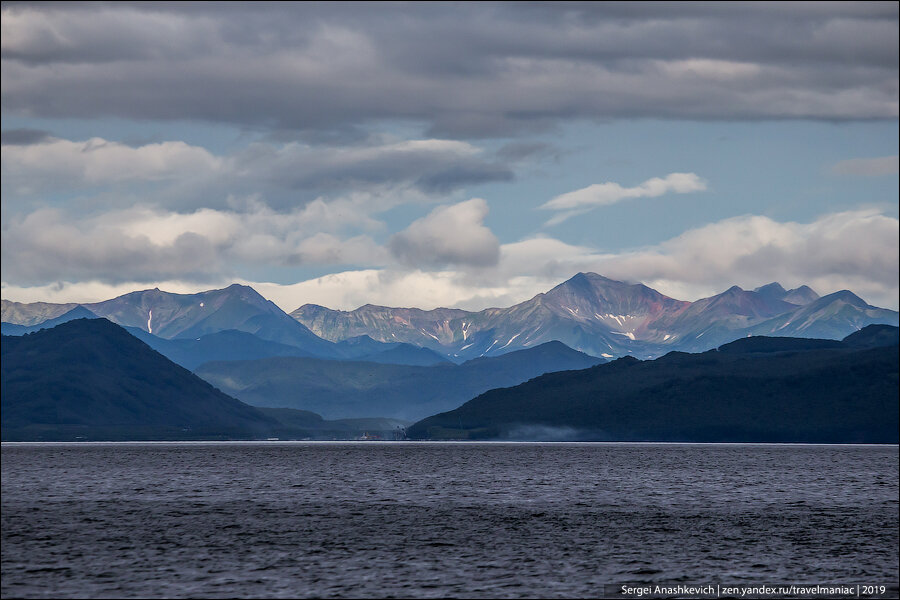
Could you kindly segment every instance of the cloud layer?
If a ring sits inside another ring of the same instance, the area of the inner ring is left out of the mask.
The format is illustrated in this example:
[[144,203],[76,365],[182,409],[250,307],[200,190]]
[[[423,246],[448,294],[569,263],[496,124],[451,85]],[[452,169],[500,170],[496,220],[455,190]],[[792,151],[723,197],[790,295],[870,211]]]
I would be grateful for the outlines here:
[[415,305],[426,308],[448,305],[477,309],[514,304],[546,290],[580,271],[593,271],[615,279],[644,283],[677,299],[694,300],[721,292],[736,283],[748,290],[777,280],[788,288],[808,284],[822,294],[850,288],[872,304],[898,309],[898,275],[900,264],[897,242],[900,226],[897,219],[871,210],[827,214],[809,223],[779,222],[763,216],[743,216],[708,224],[651,247],[613,254],[601,254],[590,248],[570,245],[552,238],[539,237],[501,246],[499,262],[493,269],[476,273],[461,270],[403,273],[389,269],[342,273],[288,287],[269,287],[270,292],[286,305],[311,302],[349,310],[367,302],[397,306]]
[[807,283],[822,294],[850,288],[868,300],[896,309],[900,263],[897,240],[900,232],[897,219],[869,209],[823,215],[811,223],[779,222],[764,216],[744,216],[731,218],[686,232],[657,246],[602,259],[597,264],[610,277],[631,278],[675,292],[682,288],[689,296],[691,290],[723,291],[729,280],[749,289],[775,280],[790,288]]
[[[898,246],[899,220],[871,210],[827,214],[809,223],[779,222],[764,216],[747,215],[711,223],[650,247],[609,254],[547,237],[536,237],[498,246],[488,230],[481,232],[484,255],[472,255],[464,235],[454,238],[447,226],[479,227],[487,207],[477,198],[452,206],[440,207],[405,230],[406,241],[424,254],[420,268],[409,269],[391,258],[395,248],[385,249],[366,237],[345,240],[316,234],[293,245],[276,235],[240,242],[229,234],[229,220],[219,215],[198,215],[192,228],[185,225],[154,240],[149,227],[142,235],[119,232],[115,244],[90,246],[94,232],[89,229],[78,238],[78,228],[53,222],[52,215],[38,215],[14,235],[16,243],[32,243],[28,251],[44,258],[43,280],[32,279],[33,288],[4,283],[4,296],[17,299],[64,297],[100,300],[83,290],[129,290],[169,281],[178,289],[198,290],[233,281],[216,255],[232,260],[274,260],[305,253],[322,261],[330,252],[375,268],[340,272],[291,285],[244,280],[288,311],[308,302],[349,310],[366,303],[427,308],[454,306],[474,309],[515,304],[543,291],[581,271],[593,271],[615,279],[644,283],[674,297],[689,300],[714,295],[735,284],[750,289],[777,280],[787,288],[807,284],[823,294],[849,288],[876,305],[898,309]],[[91,278],[83,284],[65,282],[81,265],[90,265],[96,273],[110,273],[110,278]],[[136,266],[149,258],[167,258],[169,269],[141,270]],[[15,265],[3,263],[4,278],[16,274]],[[458,246],[440,246],[440,239],[461,241]],[[142,274],[141,279],[123,280],[121,273]],[[206,280],[196,280],[198,270],[206,273]],[[40,224],[37,230],[23,228]]]
[[[332,224],[327,221],[338,207],[316,202],[288,214],[274,212],[264,207],[245,212],[202,209],[189,213],[178,213],[146,208],[132,208],[80,219],[72,219],[60,210],[50,208],[37,210],[22,218],[12,220],[2,238],[2,264],[4,281],[28,285],[39,285],[55,281],[98,281],[114,285],[126,281],[145,282],[173,279],[209,282],[236,276],[237,268],[243,265],[281,267],[308,265],[382,265],[390,262],[388,253],[367,235],[341,235],[339,231],[349,225],[349,219],[340,214]],[[364,227],[370,222],[363,215],[355,215]]]
[[719,5],[710,3],[578,4],[350,5],[338,4],[188,5],[162,3],[113,5],[12,4],[2,7],[2,104],[12,114],[57,117],[119,117],[139,119],[197,119],[304,132],[344,129],[379,119],[405,119],[426,122],[438,136],[477,137],[528,131],[547,126],[560,119],[657,117],[699,119],[811,118],[829,120],[891,118],[898,116],[898,8],[896,3],[806,3]]
[[831,167],[832,174],[842,175],[875,177],[900,174],[900,156],[895,155],[893,156],[851,159],[842,161],[835,164]]
[[476,146],[462,141],[433,139],[405,140],[372,139],[368,143],[345,146],[314,147],[298,143],[253,143],[228,155],[216,156],[204,148],[176,140],[133,146],[96,137],[80,142],[16,129],[4,138],[2,161],[4,192],[25,200],[50,193],[114,191],[141,189],[142,201],[184,210],[206,207],[226,207],[228,197],[251,196],[275,210],[288,211],[322,197],[335,197],[347,193],[393,196],[395,205],[409,199],[410,195],[441,197],[467,185],[491,181],[507,181],[513,178],[512,164],[495,159]]
[[[786,287],[807,283],[824,293],[848,286],[873,302],[897,306],[897,195],[816,203],[816,181],[802,180],[787,198],[774,176],[770,204],[751,211],[802,220],[793,223],[725,206],[714,218],[699,212],[682,226],[695,228],[647,247],[602,254],[592,247],[594,232],[572,235],[573,243],[541,234],[538,206],[551,212],[548,226],[612,203],[707,190],[700,173],[717,182],[735,174],[719,160],[697,164],[681,137],[645,160],[655,179],[626,168],[611,171],[603,182],[553,197],[544,175],[574,182],[571,164],[590,170],[589,156],[635,161],[628,140],[555,169],[561,158],[582,151],[567,125],[642,118],[687,120],[701,128],[709,121],[816,120],[856,127],[864,120],[895,120],[898,115],[898,7],[896,3],[481,3],[462,4],[222,3],[3,3],[0,101],[5,123],[14,122],[2,135],[2,259],[4,296],[27,299],[38,290],[48,299],[157,285],[192,291],[244,279],[289,309],[310,300],[345,309],[368,302],[428,306],[447,304],[474,308],[518,302],[585,269],[644,283],[689,300],[737,283],[749,288],[778,278]],[[897,177],[897,151],[862,136],[859,144],[831,154],[814,168],[831,183],[884,193],[884,176]],[[151,141],[128,142],[109,121],[130,123]],[[333,274],[287,287],[256,280],[295,281],[300,271]],[[230,139],[219,144],[190,129],[200,123]],[[756,151],[769,141],[745,139],[733,148]],[[795,213],[768,209],[779,202],[806,204]],[[865,202],[885,210],[846,210]],[[649,203],[631,202],[635,214]]]

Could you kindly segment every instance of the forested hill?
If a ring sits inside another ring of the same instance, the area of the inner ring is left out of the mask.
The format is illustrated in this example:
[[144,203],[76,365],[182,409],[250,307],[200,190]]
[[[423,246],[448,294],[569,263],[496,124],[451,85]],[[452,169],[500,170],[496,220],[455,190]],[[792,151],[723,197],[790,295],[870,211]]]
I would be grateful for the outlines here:
[[843,342],[781,338],[747,338],[701,354],[672,353],[651,362],[625,358],[584,370],[547,374],[515,387],[489,391],[453,411],[429,417],[409,428],[410,437],[422,439],[566,439],[639,441],[750,442],[898,443],[898,352],[896,327],[874,326],[846,338]]

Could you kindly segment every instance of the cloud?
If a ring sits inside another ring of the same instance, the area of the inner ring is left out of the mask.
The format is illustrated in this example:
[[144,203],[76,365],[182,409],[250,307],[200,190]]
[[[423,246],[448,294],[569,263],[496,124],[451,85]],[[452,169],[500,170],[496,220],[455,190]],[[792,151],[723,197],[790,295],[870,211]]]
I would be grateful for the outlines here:
[[33,139],[27,144],[9,144],[4,140],[2,162],[4,184],[17,194],[32,194],[54,190],[72,190],[146,182],[178,182],[214,175],[222,170],[224,161],[203,148],[176,141],[148,144],[137,148],[99,138],[82,141],[74,141],[45,136]]
[[898,117],[898,10],[895,3],[753,4],[725,8],[711,3],[693,5],[652,3],[626,9],[617,5],[515,4],[328,6],[314,4],[239,6],[123,3],[119,5],[3,4],[2,104],[7,114],[42,117],[119,117],[135,119],[192,119],[248,125],[281,131],[346,131],[381,119],[425,122],[432,135],[453,138],[509,135],[550,127],[561,120],[577,118],[767,119],[796,118],[847,120]]
[[[294,142],[283,144],[257,143],[231,154],[221,156],[177,140],[133,146],[98,138],[78,141],[29,134],[17,136],[30,144],[4,144],[2,153],[3,187],[3,269],[6,282],[18,285],[42,285],[54,281],[94,280],[105,283],[198,278],[200,282],[233,276],[252,265],[274,271],[312,265],[381,266],[395,261],[389,250],[371,236],[384,234],[386,226],[376,215],[405,203],[430,203],[451,198],[457,188],[468,183],[512,176],[510,171],[472,144],[454,140],[400,140],[379,136],[362,145],[316,148]],[[456,249],[448,238],[409,263],[466,264],[496,260],[498,242],[482,224],[474,204],[451,209],[442,217],[449,226],[454,218],[466,227],[459,239],[470,246]],[[424,220],[399,237],[396,245],[420,243],[430,221]]]
[[421,140],[383,141],[369,145],[349,146],[314,147],[292,142],[280,147],[269,144],[254,144],[231,159],[238,178],[247,182],[264,181],[285,189],[321,193],[350,189],[358,190],[379,186],[404,184],[428,193],[444,194],[466,185],[490,181],[509,181],[514,176],[509,167],[484,157],[480,148],[471,144],[454,140],[425,139]]
[[418,308],[455,307],[473,310],[514,305],[549,289],[580,271],[593,271],[615,279],[645,284],[677,299],[694,300],[719,293],[736,284],[748,290],[776,280],[789,288],[809,284],[822,295],[849,288],[874,305],[898,309],[898,220],[869,210],[824,215],[810,223],[778,222],[763,216],[745,216],[721,221],[688,231],[659,245],[615,254],[602,254],[589,247],[571,245],[549,237],[536,237],[501,246],[498,264],[486,269],[409,270],[393,267],[336,273],[291,285],[257,282],[248,282],[288,312],[307,302],[349,311],[367,303]]
[[507,281],[497,281],[492,284],[473,284],[459,271],[404,271],[393,269],[368,269],[330,274],[322,277],[290,285],[282,285],[264,282],[245,282],[288,312],[308,303],[344,310],[352,310],[368,303],[385,306],[430,309],[441,307],[455,307],[477,310],[491,306],[508,306],[528,298],[547,289],[547,281],[536,277],[513,278]]
[[[116,206],[122,205],[121,190],[129,186],[132,194],[138,185],[144,202],[152,202],[183,210],[210,207],[224,208],[229,197],[250,197],[280,211],[289,211],[323,197],[332,199],[348,195],[391,198],[380,210],[409,201],[418,202],[430,196],[441,198],[467,185],[490,181],[508,181],[514,176],[509,166],[484,155],[480,147],[461,141],[433,139],[409,140],[374,139],[363,145],[314,147],[294,142],[284,144],[254,143],[229,155],[215,155],[204,148],[176,140],[133,146],[100,138],[78,141],[48,137],[37,132],[19,130],[11,132],[13,143],[4,139],[2,162],[4,191],[16,196],[33,196],[54,192],[115,191],[107,200]],[[95,205],[103,199],[94,197]]]
[[[197,290],[238,281],[252,284],[288,311],[308,301],[342,309],[352,309],[366,303],[421,307],[454,306],[471,309],[511,305],[547,290],[579,271],[593,271],[618,280],[644,283],[675,298],[691,300],[716,294],[736,284],[749,289],[777,280],[788,288],[807,284],[823,294],[849,288],[873,304],[897,309],[898,301],[898,219],[870,209],[827,214],[807,223],[778,221],[759,215],[738,216],[695,228],[656,245],[614,253],[601,253],[590,247],[574,245],[543,235],[500,245],[484,223],[489,207],[479,198],[440,207],[391,238],[385,247],[359,229],[378,231],[381,225],[362,215],[350,230],[331,204],[316,202],[285,215],[259,205],[245,212],[204,209],[185,214],[140,207],[74,220],[55,209],[42,209],[12,220],[2,237],[3,296],[13,300],[67,297],[53,285],[78,297],[99,300],[83,290],[129,290],[174,281]],[[290,269],[300,265],[334,265],[358,268],[291,285],[282,285],[239,276],[242,265]]]
[[823,294],[848,288],[870,301],[896,309],[898,304],[898,236],[900,232],[897,219],[870,210],[826,214],[810,223],[778,222],[764,216],[746,216],[731,218],[688,231],[656,246],[599,259],[595,264],[606,276],[640,281],[666,292],[676,289],[692,295],[718,293],[733,283],[749,289],[776,280],[789,288],[807,284]]
[[644,197],[656,197],[669,193],[687,193],[707,190],[706,182],[694,173],[672,173],[662,178],[651,178],[634,187],[626,188],[615,182],[607,182],[593,185],[557,196],[544,204],[539,208],[549,210],[562,210],[569,211],[555,216],[546,223],[547,226],[552,226],[594,207],[613,204],[628,199]]
[[465,301],[471,292],[454,283],[454,273],[412,271],[408,272],[369,269],[330,274],[319,278],[290,285],[282,285],[258,282],[248,284],[280,306],[284,310],[289,312],[306,303],[318,304],[332,308],[351,310],[368,303],[390,306],[403,307],[411,305],[414,299],[417,307],[434,308],[441,306],[454,306]]
[[870,158],[860,158],[841,161],[833,165],[830,169],[831,173],[838,175],[863,176],[875,176],[896,175],[900,170],[900,157],[895,155],[891,156]]
[[8,145],[12,146],[19,145],[30,145],[44,142],[51,137],[49,133],[45,131],[32,129],[21,129],[3,130],[0,134],[0,145]]
[[131,236],[104,220],[85,223],[73,222],[54,209],[42,209],[12,223],[2,236],[2,268],[5,281],[25,285],[38,285],[59,280],[77,281],[84,280],[98,280],[111,283],[126,281],[148,281],[181,277],[201,281],[209,281],[212,275],[223,268],[214,246],[208,238],[192,232],[183,232],[166,245],[156,245],[144,236]]
[[[579,271],[593,271],[621,280],[642,282],[678,299],[692,300],[716,294],[736,283],[748,289],[776,279],[789,288],[807,284],[823,294],[849,288],[874,305],[898,309],[897,248],[885,242],[898,234],[898,221],[871,212],[829,214],[811,223],[778,223],[764,217],[744,217],[727,220],[688,232],[661,245],[618,255],[601,255],[586,247],[572,246],[551,238],[536,238],[502,246],[501,258],[491,274],[476,275],[463,270],[428,271],[385,268],[341,272],[289,285],[230,277],[209,280],[208,284],[178,280],[127,280],[114,284],[93,280],[74,282],[65,280],[33,287],[3,283],[3,297],[19,301],[98,301],[147,286],[182,293],[192,293],[238,281],[252,286],[288,312],[308,302],[348,311],[367,303],[428,309],[445,306],[474,310],[516,304],[553,287]],[[806,253],[820,251],[832,241],[861,235],[858,249],[846,254],[837,246],[820,259]],[[771,260],[783,261],[775,272],[762,265]],[[722,244],[722,239],[738,239],[734,248]]]
[[[123,282],[152,282],[163,280],[210,282],[234,278],[240,266],[254,265],[272,268],[305,265],[383,265],[391,262],[387,252],[366,235],[347,236],[340,233],[348,223],[340,217],[328,222],[333,208],[320,202],[288,214],[278,213],[259,206],[247,213],[205,209],[183,214],[142,207],[110,212],[98,216],[74,219],[57,209],[45,208],[11,220],[2,237],[2,268],[5,283],[21,286],[39,286],[58,281],[93,281],[116,286]],[[369,225],[367,219],[360,217],[357,225]]]
[[652,178],[634,187],[624,188],[617,183],[611,182],[596,184],[571,192],[560,195],[545,203],[541,208],[554,210],[578,208],[584,206],[596,206],[613,204],[626,199],[645,197],[656,197],[670,192],[679,193],[686,193],[706,190],[706,183],[694,173],[672,173],[663,178]]
[[[900,304],[898,280],[898,220],[870,210],[825,214],[811,223],[779,222],[763,216],[736,217],[693,229],[658,245],[615,254],[602,254],[589,247],[571,245],[552,238],[537,237],[501,246],[501,258],[493,268],[474,272],[461,269],[410,274],[387,271],[368,271],[366,277],[344,273],[300,284],[304,293],[314,294],[321,304],[348,310],[365,303],[423,307],[454,306],[474,309],[515,304],[547,290],[580,271],[592,271],[622,281],[641,282],[677,299],[694,300],[719,293],[736,284],[749,289],[777,280],[789,288],[807,284],[823,295],[848,288],[873,304],[896,310]],[[294,303],[303,304],[302,296],[294,296]]]
[[90,303],[114,298],[138,290],[157,288],[172,293],[191,294],[217,288],[224,288],[234,282],[230,279],[204,282],[173,280],[159,280],[151,282],[141,281],[124,281],[115,285],[94,280],[73,282],[69,281],[57,281],[50,284],[35,286],[26,286],[11,284],[4,281],[0,286],[3,298],[25,303],[36,302],[65,303]]
[[435,267],[451,265],[482,267],[495,265],[499,258],[499,242],[483,222],[489,211],[486,201],[477,197],[454,205],[437,207],[429,215],[415,221],[406,229],[392,236],[388,244],[392,255],[404,264],[416,267]]
[[499,148],[497,152],[497,156],[503,159],[514,161],[520,161],[530,159],[537,157],[548,157],[558,161],[562,151],[551,144],[543,142],[533,142],[517,141],[508,143]]

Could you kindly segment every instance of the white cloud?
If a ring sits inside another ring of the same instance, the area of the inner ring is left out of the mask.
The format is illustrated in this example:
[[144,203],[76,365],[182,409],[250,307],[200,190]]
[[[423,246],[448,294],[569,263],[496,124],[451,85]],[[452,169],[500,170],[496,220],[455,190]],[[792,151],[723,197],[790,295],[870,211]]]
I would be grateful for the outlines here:
[[589,247],[572,245],[551,237],[539,236],[501,246],[501,259],[499,269],[503,279],[532,275],[546,281],[554,281],[567,278],[579,271],[589,270],[599,260],[606,256]]
[[187,214],[166,212],[147,208],[136,208],[131,210],[109,213],[101,220],[117,227],[122,233],[131,237],[145,237],[152,243],[159,246],[171,245],[182,234],[193,233],[208,239],[211,243],[219,245],[237,236],[242,230],[242,219],[238,214],[208,209],[202,209]]
[[547,290],[548,280],[538,277],[515,277],[492,284],[473,285],[464,273],[456,271],[399,271],[386,269],[351,271],[332,274],[291,285],[283,285],[260,282],[245,282],[288,312],[308,303],[344,310],[352,310],[366,304],[396,307],[415,307],[425,309],[451,307],[478,310],[491,306],[508,306]]
[[392,236],[388,245],[392,254],[404,264],[417,267],[428,267],[452,265],[483,267],[496,264],[499,258],[499,244],[496,237],[482,222],[488,213],[488,205],[483,199],[474,198],[454,205],[437,207],[429,215],[415,221],[406,229]]
[[[123,281],[153,281],[173,279],[211,281],[233,276],[237,265],[283,266],[338,264],[379,266],[390,262],[388,253],[367,235],[345,235],[341,233],[348,222],[336,217],[330,223],[319,218],[328,209],[315,203],[284,215],[259,206],[247,212],[238,212],[203,209],[184,214],[143,207],[111,212],[92,217],[72,219],[58,209],[41,209],[11,220],[2,237],[2,264],[5,282],[18,285],[43,285],[50,281],[95,280],[115,285]],[[364,218],[352,217],[357,225],[377,225]]]
[[896,175],[900,170],[900,155],[869,158],[860,158],[841,161],[833,165],[830,170],[833,174],[839,175],[862,176],[875,176]]
[[[141,281],[196,276],[204,280],[232,274],[245,266],[294,267],[301,265],[381,266],[392,262],[389,252],[370,237],[387,229],[376,215],[406,203],[428,203],[460,197],[451,190],[467,182],[506,177],[505,167],[483,161],[481,148],[465,142],[433,139],[401,140],[379,137],[362,146],[315,148],[300,144],[254,144],[234,154],[216,157],[202,148],[175,141],[133,147],[99,138],[79,142],[33,134],[28,144],[4,144],[2,156],[3,182],[3,270],[8,282],[26,286],[60,280]],[[459,237],[471,245],[456,249],[449,238],[437,246],[432,259],[466,263],[495,260],[497,243],[470,205],[450,210],[443,218],[459,217],[467,229]],[[427,221],[411,228],[409,242],[427,234]],[[76,196],[76,200],[61,202],[57,194]]]
[[749,289],[776,280],[788,288],[808,284],[822,294],[849,288],[870,302],[896,309],[898,305],[898,220],[870,210],[826,214],[810,223],[778,222],[763,216],[745,216],[728,219],[689,231],[656,246],[598,260],[596,267],[609,277],[639,280],[664,292],[679,290],[692,296],[705,295],[711,290],[721,291],[733,283]]
[[657,61],[655,64],[660,71],[666,75],[673,78],[705,79],[720,81],[729,81],[753,78],[762,72],[761,66],[754,63],[729,61],[713,59],[683,59],[685,60]]
[[96,281],[60,281],[45,285],[33,286],[22,286],[10,284],[4,281],[0,286],[3,299],[26,303],[35,302],[66,303],[91,303],[114,298],[138,290],[157,288],[172,293],[190,294],[197,293],[211,289],[226,287],[234,281],[225,279],[205,283],[177,280],[162,280],[150,282],[130,281],[113,284]]
[[545,225],[552,226],[594,207],[613,204],[629,199],[644,197],[656,197],[669,193],[688,193],[707,190],[706,182],[694,173],[671,173],[662,178],[651,178],[636,186],[626,188],[615,182],[607,182],[596,184],[557,196],[539,207],[548,210],[559,210],[566,211],[551,218]]
[[597,206],[614,204],[623,200],[642,197],[656,197],[670,192],[683,193],[702,191],[706,189],[706,183],[694,173],[672,173],[662,178],[651,178],[634,187],[626,188],[615,182],[607,182],[593,185],[557,196],[540,207],[555,210],[565,210],[588,206]]
[[289,286],[268,286],[280,305],[292,310],[307,301],[349,311],[365,303],[426,308],[449,306],[475,310],[493,306],[509,306],[545,291],[580,271],[592,271],[619,280],[643,283],[677,299],[692,300],[716,294],[735,284],[750,289],[776,280],[789,288],[808,284],[822,295],[849,288],[873,305],[898,309],[898,220],[871,210],[826,214],[810,223],[778,222],[763,216],[742,216],[698,227],[660,244],[617,254],[601,254],[588,247],[574,246],[549,237],[539,237],[502,245],[499,262],[490,269],[403,272],[395,269],[343,272]]
[[[777,280],[787,288],[808,284],[822,295],[849,288],[873,305],[898,309],[898,220],[870,210],[827,214],[809,223],[779,222],[763,216],[740,216],[693,229],[658,245],[615,254],[602,254],[589,247],[571,245],[549,237],[536,237],[500,246],[498,262],[492,266],[425,271],[391,266],[332,274],[290,285],[219,276],[209,278],[209,284],[189,283],[178,276],[105,283],[86,276],[84,283],[71,282],[62,274],[58,278],[65,283],[32,287],[3,283],[3,298],[20,301],[98,301],[132,290],[155,286],[172,291],[195,292],[237,281],[251,285],[288,312],[308,302],[348,311],[367,303],[428,309],[445,306],[477,310],[493,306],[509,306],[543,292],[580,271],[592,271],[619,280],[641,282],[677,299],[692,300],[716,294],[735,284],[748,289]],[[322,256],[351,247],[363,255],[380,251],[369,240],[315,235],[304,238],[292,250]],[[80,244],[66,246],[81,252]],[[4,263],[4,279],[11,272]],[[259,255],[271,256],[270,249]]]
[[549,219],[544,223],[544,227],[551,227],[562,223],[574,217],[575,217],[586,213],[593,209],[588,208],[588,209],[573,210],[563,211],[558,213]]
[[2,155],[2,166],[5,183],[18,193],[33,193],[50,189],[70,189],[149,181],[173,181],[211,176],[223,168],[224,161],[200,147],[189,145],[181,141],[169,141],[134,147],[96,137],[83,141],[73,141],[51,137],[39,143],[24,145],[4,145]]
[[49,281],[98,280],[113,283],[132,280],[141,281],[180,278],[208,281],[223,270],[222,258],[212,240],[191,231],[183,231],[165,244],[156,244],[144,235],[132,235],[121,226],[122,215],[116,214],[79,221],[71,219],[56,209],[40,209],[11,222],[2,234],[2,270],[6,281],[21,284],[41,285]]

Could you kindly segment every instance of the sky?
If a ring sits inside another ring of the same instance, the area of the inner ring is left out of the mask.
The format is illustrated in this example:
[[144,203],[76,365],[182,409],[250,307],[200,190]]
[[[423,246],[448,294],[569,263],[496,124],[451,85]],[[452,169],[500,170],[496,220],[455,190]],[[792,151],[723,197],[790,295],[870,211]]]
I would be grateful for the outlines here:
[[823,294],[849,288],[873,305],[898,309],[898,2],[660,3],[45,3],[2,3],[2,298],[15,301],[90,302],[153,287],[182,294],[246,283],[289,312],[308,302],[348,311],[365,304],[476,309],[520,303],[584,270],[651,287],[680,300],[697,300],[738,285],[747,290],[776,280],[789,289],[806,284]]

